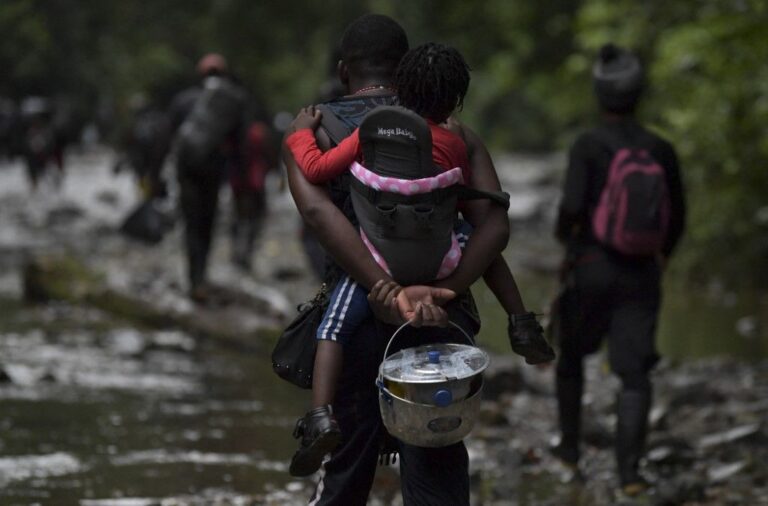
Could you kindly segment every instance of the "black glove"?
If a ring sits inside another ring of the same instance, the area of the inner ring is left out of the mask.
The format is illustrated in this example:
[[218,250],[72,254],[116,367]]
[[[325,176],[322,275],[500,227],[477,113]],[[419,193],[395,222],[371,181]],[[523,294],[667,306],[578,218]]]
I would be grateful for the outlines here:
[[526,363],[531,364],[538,364],[552,361],[555,357],[555,353],[544,337],[543,329],[537,320],[535,313],[530,312],[521,314],[509,316],[509,320],[508,333],[512,350],[525,358]]

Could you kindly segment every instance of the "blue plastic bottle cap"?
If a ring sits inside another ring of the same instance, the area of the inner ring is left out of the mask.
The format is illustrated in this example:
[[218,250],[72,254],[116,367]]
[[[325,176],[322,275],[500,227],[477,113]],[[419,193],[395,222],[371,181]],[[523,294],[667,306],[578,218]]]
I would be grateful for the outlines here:
[[452,394],[450,390],[441,389],[434,393],[433,398],[435,405],[439,407],[445,407],[451,404],[453,399],[452,398]]
[[439,363],[440,359],[440,351],[438,350],[431,350],[433,351],[428,351],[428,358],[429,362],[435,364]]

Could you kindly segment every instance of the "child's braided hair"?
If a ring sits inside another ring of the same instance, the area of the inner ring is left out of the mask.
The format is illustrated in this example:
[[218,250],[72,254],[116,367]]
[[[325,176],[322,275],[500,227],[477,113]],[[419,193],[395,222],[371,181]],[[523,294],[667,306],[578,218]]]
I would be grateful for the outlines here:
[[454,48],[438,43],[426,43],[410,50],[404,55],[398,66],[395,76],[395,84],[401,105],[410,109],[422,116],[437,123],[445,121],[455,109],[461,109],[470,81],[470,68],[460,53]]

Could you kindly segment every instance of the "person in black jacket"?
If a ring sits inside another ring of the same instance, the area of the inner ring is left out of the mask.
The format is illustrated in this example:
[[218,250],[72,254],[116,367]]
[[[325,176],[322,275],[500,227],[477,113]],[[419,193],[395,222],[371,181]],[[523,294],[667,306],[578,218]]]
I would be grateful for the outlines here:
[[[647,419],[652,400],[652,388],[649,373],[659,359],[655,344],[655,334],[660,304],[661,275],[683,232],[685,221],[685,203],[677,156],[671,144],[645,128],[635,120],[634,112],[644,87],[643,69],[637,57],[625,50],[609,44],[603,47],[593,69],[594,88],[602,115],[600,124],[579,136],[570,150],[564,190],[556,226],[556,237],[566,246],[566,260],[563,272],[563,281],[566,287],[559,301],[561,350],[557,366],[556,383],[561,441],[552,451],[563,461],[576,467],[579,459],[580,410],[583,387],[583,357],[597,351],[603,339],[607,339],[611,370],[620,377],[622,386],[617,399],[616,455],[620,485],[626,494],[633,495],[642,492],[648,486],[637,470],[647,431]],[[595,236],[592,220],[599,203],[617,147],[644,149],[663,169],[667,198],[666,229],[661,246],[652,254],[628,254],[607,246]]]
[[[242,164],[242,150],[246,103],[245,93],[230,74],[226,60],[220,54],[210,53],[202,57],[197,64],[197,72],[200,78],[199,83],[178,93],[172,101],[169,112],[172,131],[175,135],[177,176],[179,184],[181,212],[185,228],[184,232],[190,297],[197,302],[204,302],[209,298],[210,288],[206,282],[207,262],[212,243],[220,187],[228,170]],[[209,100],[212,90],[219,90],[216,100]],[[218,108],[222,103],[228,106]]]

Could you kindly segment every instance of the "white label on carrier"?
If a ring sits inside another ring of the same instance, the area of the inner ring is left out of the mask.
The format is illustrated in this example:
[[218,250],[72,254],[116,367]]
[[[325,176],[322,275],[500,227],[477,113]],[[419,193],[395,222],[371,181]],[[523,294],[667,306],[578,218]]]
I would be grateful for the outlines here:
[[407,137],[413,140],[416,140],[416,136],[410,130],[402,128],[388,128],[378,127],[378,135],[387,137],[396,136],[402,136]]

